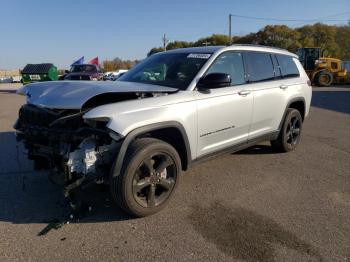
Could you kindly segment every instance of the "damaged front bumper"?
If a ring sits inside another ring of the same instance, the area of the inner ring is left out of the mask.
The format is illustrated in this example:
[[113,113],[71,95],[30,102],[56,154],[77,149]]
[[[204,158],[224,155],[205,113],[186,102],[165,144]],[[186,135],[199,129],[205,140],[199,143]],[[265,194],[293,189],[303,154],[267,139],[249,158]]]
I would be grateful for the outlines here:
[[17,140],[23,142],[27,151],[28,158],[34,161],[34,169],[46,169],[50,170],[50,179],[55,183],[64,186],[64,195],[68,198],[73,190],[82,187],[95,183],[104,183],[109,174],[115,159],[119,151],[123,138],[106,127],[107,121],[84,121],[82,118],[83,112],[67,110],[50,110],[26,104],[20,109],[19,118],[14,127],[16,130]]

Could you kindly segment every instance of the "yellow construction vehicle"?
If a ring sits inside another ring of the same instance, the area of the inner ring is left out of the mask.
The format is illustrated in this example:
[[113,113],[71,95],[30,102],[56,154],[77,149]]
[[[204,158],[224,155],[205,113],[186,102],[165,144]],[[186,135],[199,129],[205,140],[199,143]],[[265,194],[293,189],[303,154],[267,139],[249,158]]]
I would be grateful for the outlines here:
[[299,59],[310,79],[315,85],[320,86],[329,86],[332,84],[350,83],[350,79],[349,72],[347,69],[346,62],[339,59],[328,57],[324,57],[321,53],[321,48],[317,47],[310,47],[306,48],[299,48],[297,52]]

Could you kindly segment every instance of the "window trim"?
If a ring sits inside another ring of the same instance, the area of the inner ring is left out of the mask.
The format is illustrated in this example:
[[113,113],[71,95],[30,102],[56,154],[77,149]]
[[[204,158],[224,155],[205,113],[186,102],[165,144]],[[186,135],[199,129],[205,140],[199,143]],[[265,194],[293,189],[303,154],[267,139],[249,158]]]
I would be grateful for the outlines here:
[[[243,62],[245,83],[235,85],[231,85],[227,87],[221,88],[220,89],[228,88],[233,87],[252,84],[262,83],[267,82],[271,82],[280,81],[284,79],[300,78],[300,73],[299,69],[297,65],[295,65],[298,71],[298,75],[284,76],[280,67],[279,62],[276,55],[280,55],[290,57],[293,61],[295,63],[294,61],[295,57],[290,55],[283,54],[271,52],[262,51],[258,50],[226,50],[226,51],[219,53],[210,64],[203,74],[202,74],[200,78],[202,78],[206,76],[211,66],[221,55],[229,52],[232,53],[241,53]],[[249,74],[247,62],[246,55],[247,52],[264,53],[269,54],[271,59],[272,64],[274,69],[274,75],[275,73],[275,65],[274,65],[272,56],[274,56],[278,65],[278,71],[279,69],[281,75],[278,77],[275,76],[274,79],[257,81],[255,82],[250,82],[249,79],[250,75]],[[198,91],[197,85],[197,83],[192,91]]]

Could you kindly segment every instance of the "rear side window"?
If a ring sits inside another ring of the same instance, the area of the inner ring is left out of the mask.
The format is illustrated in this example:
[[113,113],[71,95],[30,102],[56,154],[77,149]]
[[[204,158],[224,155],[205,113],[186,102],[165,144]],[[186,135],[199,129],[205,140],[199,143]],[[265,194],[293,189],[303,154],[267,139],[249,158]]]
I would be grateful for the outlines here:
[[249,81],[252,82],[256,82],[269,80],[274,79],[275,75],[273,66],[270,54],[266,53],[254,52],[248,52],[245,54],[245,58],[249,73]]
[[283,77],[295,77],[299,76],[299,72],[297,67],[292,57],[285,55],[276,55]]

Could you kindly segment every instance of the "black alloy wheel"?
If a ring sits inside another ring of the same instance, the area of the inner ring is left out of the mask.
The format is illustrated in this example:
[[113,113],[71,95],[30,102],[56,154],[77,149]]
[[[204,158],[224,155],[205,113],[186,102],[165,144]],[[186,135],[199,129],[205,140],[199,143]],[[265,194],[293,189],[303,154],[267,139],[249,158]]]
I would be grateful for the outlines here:
[[296,109],[292,108],[288,108],[278,137],[276,140],[270,141],[272,146],[276,151],[281,152],[288,152],[294,150],[300,142],[302,129],[303,120],[300,112]]
[[110,187],[112,196],[116,203],[123,209],[134,216],[141,217],[151,215],[159,211],[166,206],[176,188],[179,181],[181,168],[181,160],[177,152],[174,147],[164,141],[153,138],[141,138],[135,140],[129,147],[123,162],[123,166],[119,174],[115,174],[113,169],[111,173]]
[[167,200],[173,189],[176,181],[177,175],[176,169],[174,161],[171,156],[164,152],[157,152],[151,156],[147,156],[142,162],[137,169],[134,175],[133,182],[133,195],[137,203],[138,203],[143,207],[153,207],[161,205],[165,201]]

